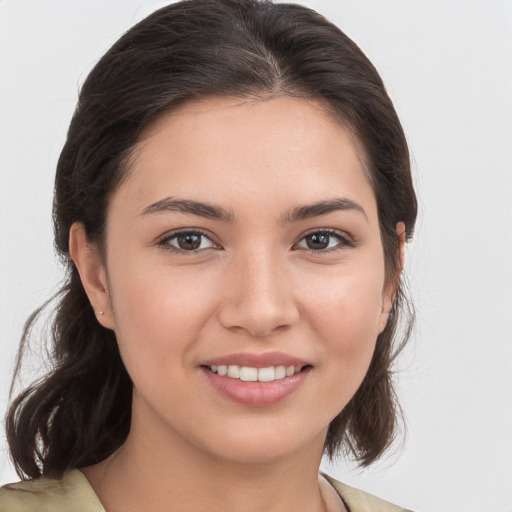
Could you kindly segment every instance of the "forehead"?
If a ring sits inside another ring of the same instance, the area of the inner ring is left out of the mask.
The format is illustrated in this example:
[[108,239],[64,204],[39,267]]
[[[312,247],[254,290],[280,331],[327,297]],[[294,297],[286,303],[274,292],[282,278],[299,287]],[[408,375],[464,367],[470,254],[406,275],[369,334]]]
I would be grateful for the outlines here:
[[[290,145],[291,139],[287,135],[291,133],[283,129],[293,125],[293,138],[297,141],[299,137],[310,140],[315,145],[321,137],[327,144],[331,138],[324,138],[327,132],[336,139],[336,135],[348,138],[356,151],[362,166],[366,168],[366,157],[363,145],[347,122],[339,115],[335,114],[333,109],[326,101],[283,96],[264,98],[219,97],[213,96],[187,102],[161,115],[145,129],[133,151],[134,156],[140,153],[152,139],[161,139],[174,130],[179,131],[184,135],[190,135],[191,130],[198,136],[208,133],[209,140],[216,135],[226,144],[239,142],[239,137],[233,139],[233,131],[239,136],[249,136],[260,135],[262,131],[267,133],[267,142],[271,140],[276,144]],[[175,132],[174,136],[180,135]]]
[[193,195],[195,199],[214,202],[224,199],[229,202],[248,193],[255,201],[257,192],[262,200],[266,196],[283,203],[293,201],[306,204],[318,200],[317,196],[356,195],[359,200],[373,201],[373,192],[366,178],[364,150],[353,132],[330,114],[326,106],[318,102],[286,97],[263,100],[256,100],[236,98],[212,98],[189,102],[160,117],[147,129],[134,149],[128,177],[121,187],[133,200],[151,202],[164,195]]

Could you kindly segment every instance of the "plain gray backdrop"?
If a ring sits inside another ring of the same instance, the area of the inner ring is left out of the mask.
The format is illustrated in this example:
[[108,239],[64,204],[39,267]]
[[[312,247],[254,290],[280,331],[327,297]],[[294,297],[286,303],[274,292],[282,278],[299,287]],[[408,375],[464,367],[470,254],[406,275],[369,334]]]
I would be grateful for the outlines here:
[[[407,271],[418,314],[416,333],[399,363],[398,386],[409,429],[405,442],[369,470],[359,472],[343,461],[324,466],[333,476],[407,507],[426,512],[512,512],[512,16],[511,0],[312,0],[302,2],[330,18],[360,45],[380,71],[398,111],[410,144],[421,210],[414,242],[408,247]],[[95,62],[122,33],[141,18],[167,2],[152,0],[97,0],[79,1],[0,0],[0,414],[4,415],[15,353],[24,321],[31,311],[55,291],[61,272],[53,254],[51,224],[53,173],[81,83]],[[0,434],[0,484],[17,479],[8,458],[4,433]],[[26,384],[38,373],[39,358],[34,352],[24,376]]]

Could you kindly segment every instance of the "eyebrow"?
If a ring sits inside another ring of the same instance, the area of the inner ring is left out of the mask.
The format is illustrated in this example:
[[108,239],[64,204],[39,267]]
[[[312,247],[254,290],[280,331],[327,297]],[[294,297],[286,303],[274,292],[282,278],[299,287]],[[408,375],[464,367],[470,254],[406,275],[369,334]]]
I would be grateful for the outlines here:
[[[178,199],[171,197],[167,197],[148,206],[140,213],[140,216],[169,212],[178,212],[231,223],[235,220],[235,216],[232,210],[227,210],[221,207],[209,203],[190,200]],[[353,211],[361,213],[368,222],[367,215],[363,208],[353,200],[346,198],[339,197],[320,202],[293,208],[282,217],[282,223],[291,223],[332,213],[338,211]]]
[[361,205],[350,199],[341,197],[335,198],[308,205],[295,208],[284,215],[283,219],[283,223],[289,223],[325,215],[338,211],[353,211],[361,213],[368,222],[368,217]]
[[178,212],[186,214],[193,215],[226,222],[233,222],[235,217],[232,211],[207,203],[190,200],[176,199],[171,197],[167,197],[148,206],[141,212],[140,216],[144,216],[154,214],[166,212]]

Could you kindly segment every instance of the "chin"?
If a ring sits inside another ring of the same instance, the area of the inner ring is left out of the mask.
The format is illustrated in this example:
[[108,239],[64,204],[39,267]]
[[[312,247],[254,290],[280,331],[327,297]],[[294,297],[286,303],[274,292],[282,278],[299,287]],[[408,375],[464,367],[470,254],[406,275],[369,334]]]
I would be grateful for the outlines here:
[[300,432],[287,432],[285,428],[274,427],[270,430],[258,429],[240,429],[228,438],[218,439],[212,451],[215,455],[233,463],[246,464],[269,464],[285,460],[290,457],[295,457],[302,451],[317,455],[320,460],[327,431],[326,429],[314,436],[307,438]]
[[[273,464],[279,461],[284,460],[293,454],[297,454],[297,448],[283,446],[283,443],[268,443],[265,441],[260,441],[256,443],[254,441],[251,446],[234,444],[226,448],[220,455],[225,460],[234,463],[247,465],[248,464],[260,465],[265,464]],[[217,457],[219,455],[217,449]]]

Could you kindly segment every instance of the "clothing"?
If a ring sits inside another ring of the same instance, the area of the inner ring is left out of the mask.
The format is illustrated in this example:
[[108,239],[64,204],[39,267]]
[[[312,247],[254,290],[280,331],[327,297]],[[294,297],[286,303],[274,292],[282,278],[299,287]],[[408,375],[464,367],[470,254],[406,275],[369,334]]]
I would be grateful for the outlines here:
[[[334,488],[342,499],[346,507],[349,512],[412,512],[412,511],[392,504],[375,496],[358,489],[354,488],[336,480],[329,476],[324,474],[325,477]],[[2,511],[0,506],[0,512]]]
[[83,473],[78,470],[72,470],[67,472],[59,479],[42,478],[6,485],[0,489],[0,512],[106,512]]
[[[67,472],[59,479],[44,478],[11,484],[0,488],[0,512],[106,512],[86,478],[80,470],[72,470]],[[382,500],[374,496],[341,483],[328,476],[324,475],[343,500],[349,512],[410,512]]]

